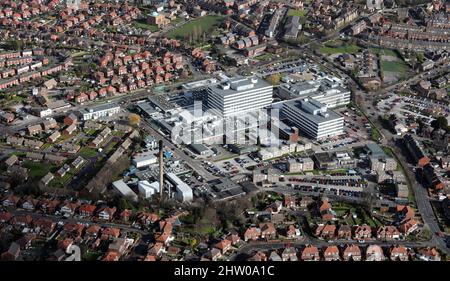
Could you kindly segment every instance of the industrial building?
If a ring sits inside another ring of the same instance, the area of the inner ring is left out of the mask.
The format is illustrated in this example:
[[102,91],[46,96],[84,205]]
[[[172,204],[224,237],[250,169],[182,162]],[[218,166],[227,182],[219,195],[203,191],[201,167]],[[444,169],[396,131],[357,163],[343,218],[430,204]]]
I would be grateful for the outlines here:
[[137,168],[145,167],[157,163],[157,157],[151,152],[147,152],[145,153],[141,153],[134,156],[132,161],[133,165]]
[[138,184],[139,195],[146,199],[149,198],[155,194],[159,193],[160,192],[159,183],[156,181],[151,183],[146,180],[142,181],[139,181]]
[[167,172],[166,177],[168,181],[175,189],[176,190],[172,190],[173,194],[173,197],[177,200],[183,202],[192,201],[193,199],[193,194],[192,189],[177,176],[172,173],[168,173]]
[[80,109],[80,113],[83,121],[94,119],[98,119],[102,117],[106,117],[114,115],[119,113],[120,111],[120,106],[115,103],[107,103],[84,109]]
[[112,185],[115,191],[121,195],[121,196],[128,197],[134,201],[138,201],[138,197],[136,193],[122,180],[118,180],[114,182],[113,181]]

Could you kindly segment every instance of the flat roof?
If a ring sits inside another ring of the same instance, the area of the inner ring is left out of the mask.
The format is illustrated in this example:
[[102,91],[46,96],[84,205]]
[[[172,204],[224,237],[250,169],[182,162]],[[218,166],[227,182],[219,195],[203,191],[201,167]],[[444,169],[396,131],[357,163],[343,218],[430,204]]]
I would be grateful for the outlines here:
[[81,109],[79,111],[84,114],[88,113],[97,112],[110,109],[116,108],[120,108],[121,107],[117,104],[112,102],[110,103],[106,103],[99,105],[87,108]]
[[287,102],[284,104],[295,108],[296,112],[303,115],[307,115],[309,119],[313,120],[316,123],[320,123],[329,121],[334,120],[339,118],[343,118],[342,116],[332,110],[328,110],[325,105],[315,100],[311,99],[305,99],[301,100],[295,100]]
[[167,177],[175,184],[177,189],[181,192],[183,193],[192,192],[192,189],[177,176],[173,173],[166,173]]
[[[261,78],[253,77],[236,77],[224,82],[219,84],[211,85],[209,88],[214,92],[224,96],[230,95],[242,91],[246,91],[252,89],[256,89],[273,86]],[[229,85],[229,88],[222,86]]]
[[365,145],[370,152],[371,156],[376,157],[385,157],[387,156],[385,152],[383,150],[378,144],[374,143],[369,143]]

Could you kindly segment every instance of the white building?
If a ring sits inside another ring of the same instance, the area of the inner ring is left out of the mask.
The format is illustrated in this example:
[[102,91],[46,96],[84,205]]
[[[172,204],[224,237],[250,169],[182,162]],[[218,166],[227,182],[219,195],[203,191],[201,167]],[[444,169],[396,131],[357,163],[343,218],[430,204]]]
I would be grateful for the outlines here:
[[167,179],[170,183],[172,185],[175,187],[174,196],[175,199],[182,202],[191,201],[193,200],[193,194],[192,189],[177,176],[175,174],[171,173],[166,173]]
[[139,193],[142,197],[146,199],[149,198],[156,193],[158,193],[160,192],[159,183],[155,181],[155,182],[150,183],[146,180],[142,181],[139,181],[138,184]]
[[136,193],[122,180],[118,180],[112,183],[114,190],[124,197],[130,197],[132,200],[137,201],[138,197]]
[[306,99],[292,101],[285,103],[283,107],[283,112],[288,119],[303,132],[310,137],[317,140],[339,135],[344,133],[344,118],[335,112],[330,110],[323,104],[312,99],[304,98]]
[[150,152],[145,152],[147,153],[142,153],[134,156],[133,160],[132,161],[133,165],[137,168],[145,167],[153,164],[157,163],[157,158],[154,154]]
[[333,108],[349,104],[351,99],[351,92],[347,89],[343,87],[340,79],[333,77],[326,77],[313,81],[294,83],[288,83],[279,87],[280,95],[287,99],[303,99],[308,97],[326,105],[329,108]]
[[226,117],[240,114],[264,108],[271,105],[272,99],[273,86],[262,79],[254,77],[248,78],[238,77],[240,78],[234,78],[219,84],[208,86],[208,107],[212,109],[217,109],[222,116]]
[[81,109],[80,112],[82,116],[83,121],[94,119],[98,119],[102,117],[107,117],[112,116],[119,113],[120,111],[120,106],[114,103],[107,103],[93,107],[85,109]]

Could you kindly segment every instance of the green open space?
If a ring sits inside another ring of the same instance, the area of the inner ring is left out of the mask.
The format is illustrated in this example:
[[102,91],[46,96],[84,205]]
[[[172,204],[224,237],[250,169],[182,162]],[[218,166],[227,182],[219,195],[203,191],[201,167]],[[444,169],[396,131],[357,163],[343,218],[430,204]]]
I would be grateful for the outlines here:
[[45,176],[48,172],[54,170],[55,166],[50,164],[38,162],[35,162],[27,160],[23,162],[23,167],[29,169],[29,176],[33,179],[39,179]]
[[256,60],[261,61],[266,61],[271,59],[274,55],[274,54],[269,53],[265,53],[265,54],[255,57]]
[[223,16],[213,15],[202,17],[191,21],[169,32],[167,35],[168,38],[177,39],[183,39],[188,37],[195,32],[193,30],[197,28],[197,32],[201,33],[206,32],[207,34],[223,21]]
[[408,69],[409,68],[407,64],[401,60],[395,61],[388,61],[382,60],[381,63],[382,70],[386,72],[390,72],[405,73]]
[[151,31],[151,32],[155,32],[159,31],[159,27],[155,25],[146,23],[145,21],[134,21],[132,24],[134,27]]
[[328,55],[345,53],[352,54],[359,53],[360,49],[357,45],[353,44],[348,44],[344,42],[340,41],[332,41],[325,43],[324,47],[320,48],[320,53]]
[[88,158],[93,157],[97,155],[97,151],[95,149],[88,147],[82,147],[79,151],[79,155],[84,156],[82,157]]
[[297,17],[303,18],[307,15],[308,11],[306,10],[301,10],[289,9],[287,15],[288,16],[299,16]]
[[396,57],[400,59],[397,52],[393,50],[384,48],[383,48],[374,47],[370,48],[371,52],[375,54],[389,56]]

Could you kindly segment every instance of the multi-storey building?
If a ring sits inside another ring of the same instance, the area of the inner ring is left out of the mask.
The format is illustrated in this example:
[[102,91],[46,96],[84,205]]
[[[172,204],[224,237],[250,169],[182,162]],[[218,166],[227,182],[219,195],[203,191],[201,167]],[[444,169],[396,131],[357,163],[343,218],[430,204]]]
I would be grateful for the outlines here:
[[344,134],[344,118],[335,112],[328,110],[327,106],[315,100],[306,98],[302,100],[289,101],[283,105],[283,113],[288,119],[291,122],[308,136],[317,140]]

